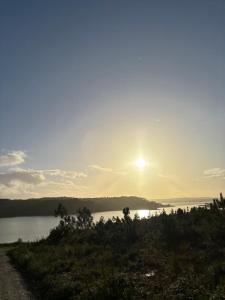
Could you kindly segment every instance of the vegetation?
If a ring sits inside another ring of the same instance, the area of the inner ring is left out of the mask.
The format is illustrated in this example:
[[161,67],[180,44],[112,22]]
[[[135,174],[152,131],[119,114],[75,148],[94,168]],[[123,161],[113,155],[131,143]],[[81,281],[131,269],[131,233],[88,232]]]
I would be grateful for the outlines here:
[[216,199],[209,207],[193,208],[189,211],[179,210],[168,215],[164,212],[158,216],[142,219],[137,217],[130,219],[128,206],[123,209],[124,219],[115,218],[106,221],[102,218],[94,225],[90,211],[86,208],[80,209],[77,217],[71,217],[64,213],[62,207],[58,207],[57,214],[61,214],[61,220],[58,226],[52,230],[48,238],[34,243],[22,243],[10,252],[11,259],[24,273],[39,292],[41,299],[68,300],[76,299],[80,300],[127,299],[154,299],[158,300],[165,299],[171,300],[176,299],[182,300],[191,299],[209,299],[214,300],[225,299],[225,202],[221,193],[220,200]]
[[91,198],[81,198],[63,197],[41,198],[32,199],[24,200],[18,200],[0,199],[0,217],[31,216],[52,216],[54,210],[60,202],[69,214],[75,214],[80,207],[86,207],[93,212],[101,212],[106,211],[121,210],[125,207],[128,206],[132,209],[136,210],[141,209],[156,209],[161,207],[170,206],[153,201],[149,201],[143,198],[131,196],[127,197],[123,196],[124,197],[113,197]]

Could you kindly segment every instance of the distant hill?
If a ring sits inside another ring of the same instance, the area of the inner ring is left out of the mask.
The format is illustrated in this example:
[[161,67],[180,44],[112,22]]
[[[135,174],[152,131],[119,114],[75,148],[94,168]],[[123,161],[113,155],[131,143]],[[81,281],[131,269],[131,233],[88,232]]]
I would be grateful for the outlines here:
[[169,204],[174,206],[181,205],[197,205],[202,204],[202,205],[206,203],[210,203],[212,200],[212,198],[208,197],[184,197],[182,198],[176,198],[158,199],[153,199],[153,201],[159,201],[165,204],[169,203]]
[[143,198],[132,196],[123,196],[121,197],[112,197],[90,198],[81,198],[63,197],[41,198],[30,199],[24,200],[20,200],[0,199],[0,218],[6,217],[27,216],[52,216],[56,207],[61,203],[65,206],[69,214],[75,214],[79,208],[86,206],[88,208],[93,212],[102,212],[107,211],[122,210],[125,206],[135,210],[142,209],[156,209],[162,207],[167,207],[171,205],[165,205],[155,201],[150,201]]

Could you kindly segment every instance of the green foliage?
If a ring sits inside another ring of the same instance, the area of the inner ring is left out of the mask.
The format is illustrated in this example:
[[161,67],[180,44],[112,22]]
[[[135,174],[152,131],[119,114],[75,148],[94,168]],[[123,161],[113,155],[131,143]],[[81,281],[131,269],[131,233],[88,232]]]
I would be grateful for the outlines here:
[[115,218],[106,221],[102,218],[94,225],[89,209],[84,208],[79,210],[77,217],[66,216],[62,218],[58,227],[54,229],[46,240],[33,243],[21,243],[9,254],[17,267],[23,270],[27,277],[31,279],[37,288],[42,299],[75,300],[101,300],[108,299],[138,300],[142,299],[165,300],[207,299],[214,300],[225,299],[225,241],[224,237],[225,227],[225,210],[220,205],[215,208],[212,203],[210,208],[202,207],[194,208],[189,211],[180,210],[169,215],[163,213],[159,216],[143,219],[129,217],[129,207],[124,208],[124,218]]
[[81,209],[81,207],[78,211],[76,216],[68,216],[65,208],[64,208],[60,203],[58,207],[55,211],[55,217],[60,216],[61,218],[59,224],[56,228],[52,229],[49,236],[46,240],[57,243],[64,241],[74,237],[76,230],[80,230],[89,229],[92,227],[93,223],[93,218],[91,214],[90,210],[85,207]]

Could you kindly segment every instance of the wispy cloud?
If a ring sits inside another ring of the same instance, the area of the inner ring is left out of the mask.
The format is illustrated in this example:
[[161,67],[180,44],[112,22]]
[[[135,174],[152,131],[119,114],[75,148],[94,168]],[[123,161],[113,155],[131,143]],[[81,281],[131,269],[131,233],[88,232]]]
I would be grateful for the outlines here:
[[126,172],[121,170],[115,170],[111,168],[106,167],[102,167],[102,166],[95,164],[90,165],[88,166],[90,169],[102,172],[114,174],[121,175],[126,175]]
[[14,166],[17,165],[21,164],[25,162],[26,154],[22,151],[11,151],[13,152],[8,152],[10,153],[0,155],[0,167]]
[[44,180],[48,180],[51,177],[57,177],[63,179],[63,180],[70,179],[72,180],[78,178],[84,178],[88,176],[83,172],[69,171],[59,169],[45,170],[25,169],[19,168],[15,168],[17,169],[12,169],[8,172],[0,173],[0,184],[6,185],[8,186],[12,185],[15,181],[17,181],[29,184],[38,184],[44,181]]
[[206,170],[203,173],[204,177],[210,178],[214,178],[217,177],[225,179],[225,169],[219,168],[214,168]]
[[91,169],[97,170],[103,172],[108,172],[112,173],[114,171],[110,168],[103,167],[95,164],[87,166]]
[[87,174],[83,173],[85,172],[70,171],[59,169],[52,169],[50,170],[43,170],[39,171],[46,175],[51,176],[57,176],[67,178],[73,179],[78,178],[82,178],[83,176],[83,178],[87,177]]

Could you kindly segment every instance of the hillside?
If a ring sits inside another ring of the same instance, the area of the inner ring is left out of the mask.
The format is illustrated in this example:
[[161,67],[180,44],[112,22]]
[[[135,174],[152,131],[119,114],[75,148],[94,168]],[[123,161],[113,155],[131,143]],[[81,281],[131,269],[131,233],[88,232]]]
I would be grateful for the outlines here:
[[145,300],[149,299],[156,300],[223,300],[225,293],[225,241],[224,237],[225,225],[225,200],[221,194],[220,200],[216,199],[207,207],[195,207],[187,211],[180,209],[168,215],[164,213],[146,219],[130,218],[128,211],[124,213],[124,217],[111,220],[101,220],[93,225],[91,214],[85,210],[81,211],[78,218],[74,220],[66,218],[61,219],[59,225],[53,229],[47,238],[37,242],[29,243],[18,242],[9,254],[16,267],[21,270],[32,286],[38,293],[41,299],[56,300]]
[[60,202],[65,206],[69,214],[76,214],[77,209],[85,206],[91,210],[91,212],[98,212],[120,210],[127,206],[131,209],[156,209],[160,207],[166,206],[155,201],[149,201],[143,198],[131,196],[113,197],[91,198],[80,198],[62,197],[44,198],[21,200],[0,199],[0,218],[6,217],[27,216],[49,216],[53,215],[55,209]]

